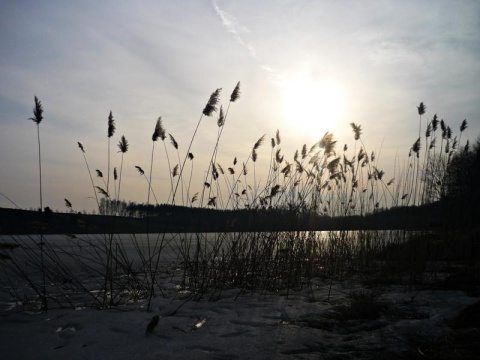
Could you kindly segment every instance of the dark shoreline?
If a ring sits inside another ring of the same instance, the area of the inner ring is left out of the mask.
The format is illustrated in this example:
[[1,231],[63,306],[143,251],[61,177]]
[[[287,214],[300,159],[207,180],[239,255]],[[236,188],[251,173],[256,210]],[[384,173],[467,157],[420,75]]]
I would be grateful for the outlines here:
[[443,230],[438,216],[434,216],[424,209],[415,207],[393,209],[376,214],[364,216],[350,216],[333,218],[322,216],[299,216],[292,213],[284,212],[243,210],[233,211],[225,211],[208,209],[177,207],[168,207],[168,212],[147,218],[141,218],[118,216],[93,215],[70,213],[56,213],[0,208],[0,235],[57,234],[134,233],[193,232],[242,232],[265,231],[319,231],[352,230]]

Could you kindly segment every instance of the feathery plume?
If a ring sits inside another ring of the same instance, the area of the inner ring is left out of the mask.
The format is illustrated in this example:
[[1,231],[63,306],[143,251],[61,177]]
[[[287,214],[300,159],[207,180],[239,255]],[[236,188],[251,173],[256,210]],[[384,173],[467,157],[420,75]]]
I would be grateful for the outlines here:
[[176,177],[178,174],[178,169],[179,165],[177,164],[172,171],[172,177]]
[[460,127],[460,132],[463,132],[467,127],[467,121],[465,118],[462,122],[461,126]]
[[153,141],[157,141],[159,137],[163,141],[166,137],[166,133],[162,123],[162,118],[160,117],[158,117],[153,135],[152,134],[152,139]]
[[354,138],[355,140],[359,140],[362,133],[361,125],[357,125],[353,122],[350,124],[354,133]]
[[218,103],[221,90],[221,88],[217,88],[211,95],[202,113],[206,116],[211,116],[213,112],[217,111],[216,107]]
[[96,169],[95,172],[96,170],[97,177],[103,178],[103,174],[100,170]]
[[338,167],[340,161],[340,157],[338,157],[328,163],[327,168],[328,169],[330,173],[335,173]]
[[434,114],[432,121],[432,129],[434,133],[437,130],[439,122],[438,118],[436,114]]
[[252,161],[255,162],[256,162],[258,156],[256,151],[255,148],[252,150],[251,158],[252,156]]
[[35,105],[33,111],[34,117],[28,119],[34,121],[37,125],[40,124],[43,119],[43,107],[41,102],[36,96],[34,97]]
[[194,159],[194,155],[190,152],[188,154],[188,158],[189,160],[193,160]]
[[145,172],[144,171],[140,166],[135,166],[135,167],[139,173],[140,175],[144,175]]
[[114,166],[113,173],[114,177],[114,181],[116,181],[118,178],[117,168],[115,167]]
[[239,98],[241,93],[240,90],[240,82],[238,82],[233,91],[230,97],[230,102],[234,102]]
[[95,186],[95,187],[99,193],[105,196],[105,197],[109,197],[109,194],[102,188],[98,186]]
[[168,134],[172,145],[173,145],[174,148],[178,150],[178,144],[174,137],[170,134]]
[[432,129],[432,123],[428,123],[427,128],[425,133],[425,137],[427,138],[430,137]]
[[225,116],[223,111],[223,107],[221,105],[220,107],[219,116],[217,122],[218,127],[222,127],[224,125],[225,121]]
[[194,203],[198,198],[198,193],[199,192],[195,193],[191,200],[191,203]]
[[279,130],[277,128],[276,135],[276,141],[277,145],[280,145],[281,141],[280,134]]
[[116,128],[112,112],[111,110],[108,117],[108,136],[109,138],[113,136]]
[[64,199],[66,207],[71,209],[72,208],[72,204],[68,199]]
[[125,136],[122,136],[121,139],[118,144],[119,152],[126,153],[128,150],[129,145],[127,140],[126,140]]
[[301,151],[302,159],[306,159],[305,158],[307,154],[307,147],[305,143],[302,148],[302,153]]
[[426,110],[426,107],[422,101],[418,107],[417,106],[418,112],[418,113],[420,116],[425,114]]
[[284,156],[282,155],[281,157],[280,153],[281,149],[279,148],[278,148],[275,155],[275,159],[278,164],[280,164],[283,162]]
[[278,185],[276,185],[273,187],[272,187],[270,195],[272,197],[276,195],[280,190],[280,185],[276,184]]
[[259,139],[258,139],[256,143],[254,145],[253,149],[256,150],[261,146],[265,138],[265,135],[264,135]]
[[415,154],[416,152],[417,159],[419,156],[419,152],[421,148],[420,138],[418,138],[414,144],[413,143],[412,149]]
[[77,142],[78,146],[83,153],[85,153],[85,151],[83,145],[79,142]]

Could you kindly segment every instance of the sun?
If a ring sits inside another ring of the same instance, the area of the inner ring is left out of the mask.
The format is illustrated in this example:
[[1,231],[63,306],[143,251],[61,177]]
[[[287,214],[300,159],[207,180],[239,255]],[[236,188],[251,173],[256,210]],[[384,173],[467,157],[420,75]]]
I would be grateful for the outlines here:
[[340,84],[334,81],[328,80],[315,80],[302,76],[298,76],[284,82],[282,88],[283,100],[282,98],[283,113],[288,123],[300,132],[312,134],[317,137],[323,135],[318,132],[333,131],[338,122],[345,116],[345,98],[343,90]]

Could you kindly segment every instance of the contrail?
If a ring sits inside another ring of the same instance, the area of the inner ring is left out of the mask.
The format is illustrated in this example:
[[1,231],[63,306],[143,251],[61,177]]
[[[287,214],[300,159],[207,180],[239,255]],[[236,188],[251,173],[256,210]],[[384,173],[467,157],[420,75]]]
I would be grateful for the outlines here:
[[[257,61],[262,62],[252,45],[245,41],[241,35],[241,32],[249,32],[248,28],[240,24],[237,19],[233,16],[222,10],[219,6],[216,0],[211,0],[212,5],[216,13],[219,17],[224,27],[228,32],[232,34],[236,41],[242,46],[247,49],[250,55]],[[271,66],[267,64],[260,64],[262,69],[269,74],[270,80],[276,83],[281,82],[281,77],[276,69]]]
[[232,34],[239,44],[246,48],[249,52],[252,57],[258,60],[259,59],[253,47],[244,40],[240,34],[240,29],[241,27],[236,19],[236,18],[220,9],[216,0],[212,0],[212,4],[217,14],[220,18],[224,27],[225,27],[228,32]]

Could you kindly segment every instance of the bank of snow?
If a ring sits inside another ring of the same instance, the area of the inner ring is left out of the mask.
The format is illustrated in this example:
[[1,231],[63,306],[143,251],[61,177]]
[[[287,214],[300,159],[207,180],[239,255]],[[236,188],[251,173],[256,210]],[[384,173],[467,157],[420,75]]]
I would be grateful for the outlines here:
[[[478,300],[459,291],[407,291],[401,287],[388,287],[371,291],[349,281],[330,284],[319,282],[307,290],[285,293],[242,293],[238,290],[223,291],[216,301],[208,301],[208,296],[199,301],[185,301],[186,294],[171,294],[167,297],[155,297],[151,311],[146,313],[146,302],[139,302],[109,310],[77,309],[53,309],[46,313],[38,313],[26,306],[16,306],[3,303],[0,326],[0,353],[2,359],[239,359],[364,359],[406,356],[422,349],[412,348],[412,340],[437,338],[448,332],[447,320],[464,307]],[[146,334],[147,325],[157,313],[161,318],[151,334]],[[374,314],[355,308],[355,306],[370,308],[371,303]]]

